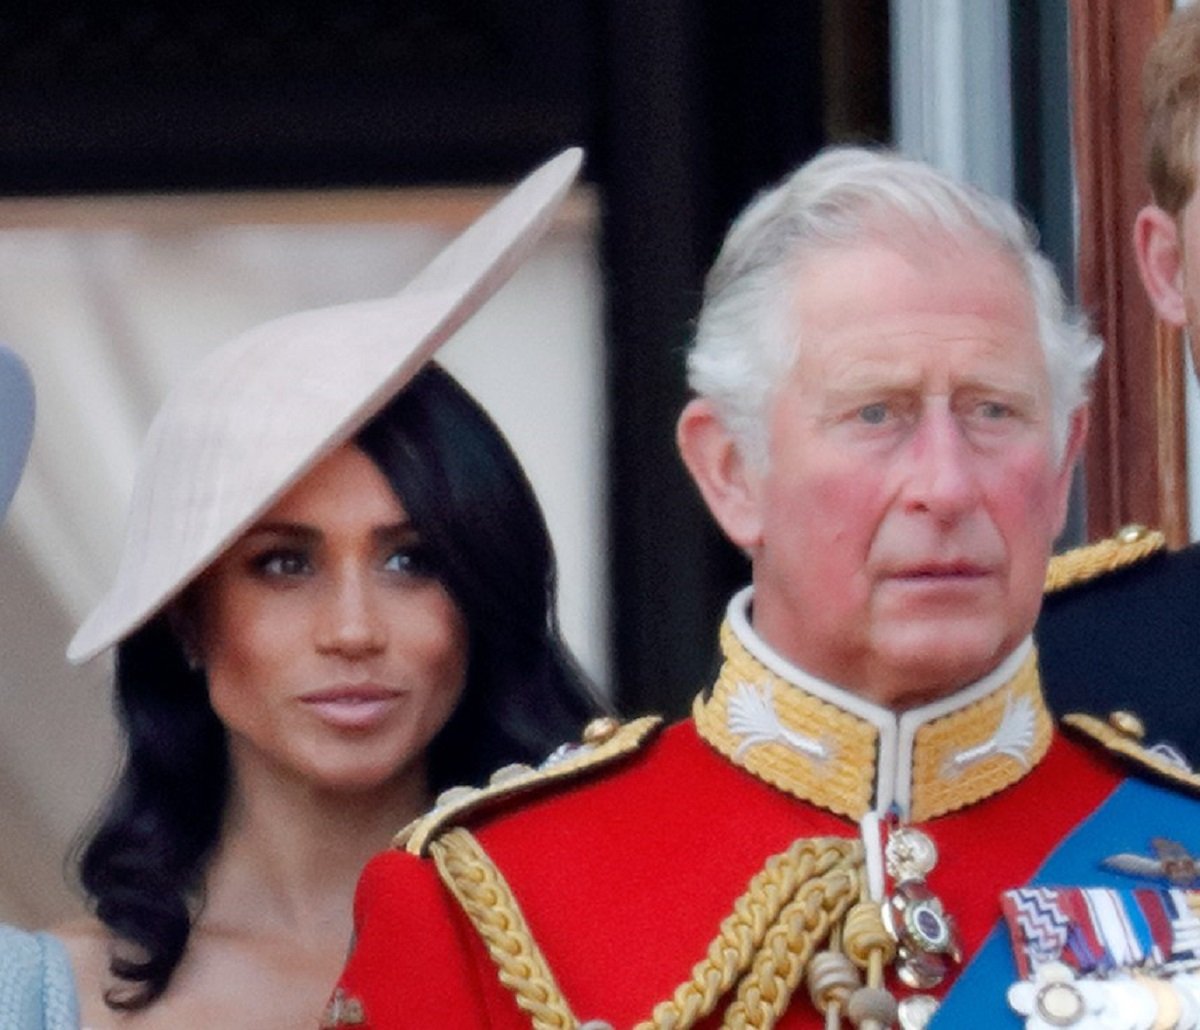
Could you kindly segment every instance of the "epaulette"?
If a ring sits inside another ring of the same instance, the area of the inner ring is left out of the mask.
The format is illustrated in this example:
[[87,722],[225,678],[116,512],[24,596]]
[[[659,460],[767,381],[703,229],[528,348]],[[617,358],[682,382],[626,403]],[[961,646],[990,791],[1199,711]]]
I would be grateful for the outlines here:
[[519,795],[540,792],[551,786],[578,779],[604,768],[644,747],[661,726],[663,719],[658,716],[647,716],[625,723],[610,717],[595,718],[584,730],[581,744],[564,747],[536,768],[521,764],[509,765],[494,771],[487,786],[478,788],[463,786],[449,788],[441,793],[430,811],[409,824],[394,837],[393,846],[421,856],[427,855],[428,844],[442,832],[470,815]]
[[1200,776],[1174,748],[1166,744],[1147,746],[1144,742],[1144,728],[1140,719],[1129,711],[1114,711],[1105,719],[1082,713],[1067,714],[1062,720],[1064,726],[1086,741],[1097,744],[1138,773],[1194,795],[1200,795]]
[[1163,550],[1167,544],[1162,532],[1137,525],[1129,525],[1121,529],[1112,537],[1071,550],[1050,559],[1043,590],[1050,593],[1092,580],[1100,576],[1129,566]]

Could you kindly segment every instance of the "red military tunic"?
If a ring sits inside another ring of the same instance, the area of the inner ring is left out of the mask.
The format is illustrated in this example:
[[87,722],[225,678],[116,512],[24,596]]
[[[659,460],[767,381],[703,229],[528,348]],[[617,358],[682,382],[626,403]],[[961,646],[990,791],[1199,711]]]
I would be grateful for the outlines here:
[[[508,884],[563,997],[579,1021],[602,1020],[621,1030],[643,1022],[686,981],[764,862],[800,838],[864,838],[865,851],[880,856],[878,832],[858,821],[871,811],[895,811],[933,838],[940,856],[926,882],[956,920],[967,960],[998,921],[1000,891],[1026,882],[1056,844],[1120,783],[1122,776],[1109,761],[1056,734],[1043,706],[1032,649],[1026,644],[986,681],[900,719],[788,666],[757,639],[736,602],[723,638],[726,661],[716,687],[697,702],[694,718],[664,731],[643,747],[578,780],[468,809],[452,822],[468,827]],[[429,859],[397,849],[374,858],[362,877],[356,900],[356,942],[334,1001],[368,1026],[469,1030],[529,1027],[531,1020],[499,977],[488,949]],[[802,979],[777,1026],[824,1027]],[[720,999],[701,1026],[719,1026],[737,985]],[[885,985],[900,999],[910,992],[889,972]]]

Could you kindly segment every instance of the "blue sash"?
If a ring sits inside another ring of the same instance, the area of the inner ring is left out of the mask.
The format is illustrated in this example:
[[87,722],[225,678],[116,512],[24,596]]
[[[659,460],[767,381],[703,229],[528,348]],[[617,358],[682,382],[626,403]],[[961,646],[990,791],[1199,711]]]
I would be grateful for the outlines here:
[[[1123,888],[1165,885],[1165,881],[1147,881],[1107,870],[1099,865],[1103,859],[1123,852],[1149,856],[1152,837],[1167,837],[1182,844],[1191,855],[1200,855],[1200,800],[1143,781],[1127,779],[1051,853],[1030,882],[1032,886],[1077,886]],[[929,1025],[929,1030],[962,1030],[966,1028],[1021,1028],[1024,1019],[1007,1006],[1006,990],[1019,978],[1007,929],[1002,923],[989,934],[980,950],[958,978]]]

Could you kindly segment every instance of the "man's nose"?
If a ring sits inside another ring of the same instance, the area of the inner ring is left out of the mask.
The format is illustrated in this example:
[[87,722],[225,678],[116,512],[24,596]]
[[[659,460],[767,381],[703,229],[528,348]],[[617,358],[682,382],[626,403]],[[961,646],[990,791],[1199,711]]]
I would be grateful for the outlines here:
[[904,496],[906,509],[913,512],[930,514],[940,521],[953,521],[975,506],[979,499],[979,484],[976,457],[958,421],[946,407],[935,407],[924,412],[909,442],[907,460],[909,464],[904,483]]
[[317,646],[320,651],[354,658],[376,653],[382,649],[386,641],[386,625],[375,590],[368,573],[358,570],[343,570],[335,575],[323,600],[317,628]]

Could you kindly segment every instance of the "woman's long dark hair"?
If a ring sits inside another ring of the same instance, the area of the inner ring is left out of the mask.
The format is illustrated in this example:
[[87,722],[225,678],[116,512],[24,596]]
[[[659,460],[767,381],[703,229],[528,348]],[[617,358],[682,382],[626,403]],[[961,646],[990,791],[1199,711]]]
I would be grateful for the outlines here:
[[[539,761],[556,745],[572,739],[600,706],[560,636],[556,619],[556,572],[551,544],[536,497],[506,440],[477,403],[442,369],[429,365],[354,440],[383,473],[402,502],[438,576],[464,616],[470,637],[467,682],[460,704],[431,744],[428,767],[433,791],[457,783],[478,783],[501,764]],[[115,1009],[140,1010],[162,995],[186,948],[195,906],[201,901],[206,867],[220,835],[229,786],[227,733],[209,703],[204,674],[190,669],[166,616],[160,616],[119,645],[116,666],[116,711],[126,737],[126,760],[109,801],[81,855],[78,875],[97,916],[119,939],[109,967],[121,986],[106,992],[106,1002]]]

